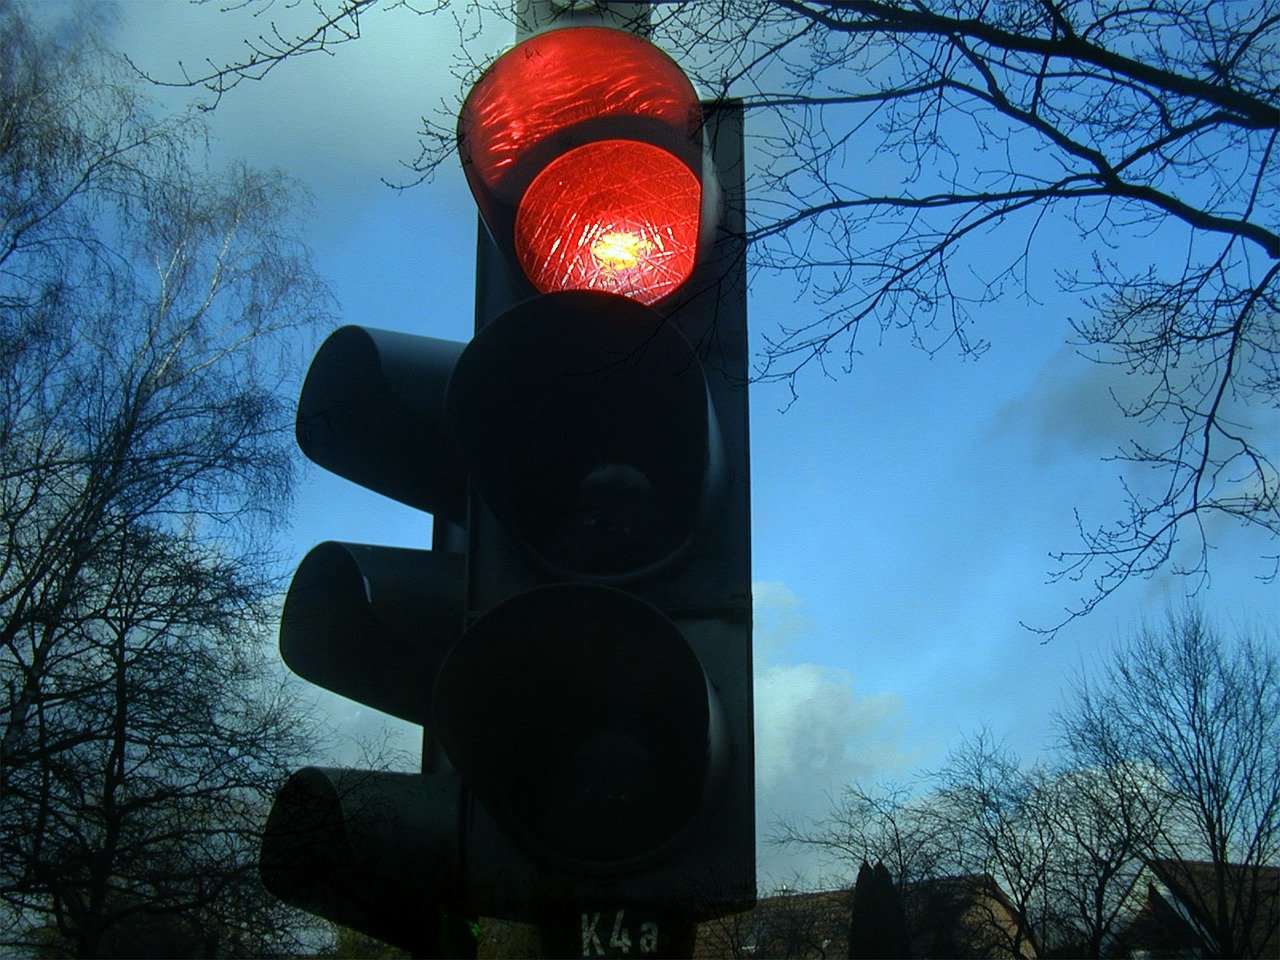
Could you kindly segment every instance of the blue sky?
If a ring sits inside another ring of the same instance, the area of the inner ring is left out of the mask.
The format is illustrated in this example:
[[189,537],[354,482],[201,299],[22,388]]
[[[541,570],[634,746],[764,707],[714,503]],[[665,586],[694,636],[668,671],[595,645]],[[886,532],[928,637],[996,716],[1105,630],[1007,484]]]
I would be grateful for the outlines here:
[[[986,725],[1028,759],[1051,747],[1052,719],[1077,671],[1086,670],[1119,638],[1194,585],[1165,574],[1131,584],[1047,645],[1019,623],[1050,624],[1081,595],[1079,584],[1047,584],[1051,551],[1077,547],[1074,509],[1092,526],[1121,515],[1123,464],[1103,461],[1130,432],[1108,397],[1127,388],[1114,370],[1083,361],[1068,345],[1068,321],[1084,307],[1056,293],[1050,271],[1088,252],[1052,231],[1030,259],[1038,302],[1007,300],[984,312],[979,330],[993,346],[976,362],[945,351],[930,358],[897,333],[863,338],[851,370],[830,380],[813,371],[801,376],[795,403],[784,384],[757,383],[751,391],[753,548],[756,609],[757,820],[763,837],[777,818],[805,819],[825,812],[828,797],[853,779],[902,778],[941,764],[960,736]],[[216,163],[235,157],[282,168],[309,189],[316,200],[307,231],[319,270],[340,300],[339,320],[458,340],[471,336],[475,209],[458,167],[445,168],[433,183],[398,193],[380,182],[404,178],[401,163],[415,157],[419,116],[458,96],[448,68],[458,38],[450,22],[400,11],[376,11],[362,20],[362,38],[325,55],[283,64],[263,80],[231,91],[210,117]],[[156,76],[177,78],[179,59],[192,66],[237,55],[242,37],[266,26],[243,11],[137,0],[122,6],[112,43]],[[309,466],[282,553],[295,560],[324,538],[422,547],[429,543],[430,519]],[[1199,594],[1208,611],[1227,622],[1275,621],[1277,590],[1257,580],[1267,545],[1248,532],[1220,525],[1213,529],[1212,581]],[[754,340],[816,310],[787,279],[760,275],[751,284],[750,321]],[[814,882],[825,868],[805,855],[760,844],[761,886],[784,881],[795,871]],[[377,734],[382,719],[334,700],[325,702],[344,731]],[[508,27],[470,41],[481,59],[511,42]],[[388,725],[393,740],[411,744],[412,728]]]

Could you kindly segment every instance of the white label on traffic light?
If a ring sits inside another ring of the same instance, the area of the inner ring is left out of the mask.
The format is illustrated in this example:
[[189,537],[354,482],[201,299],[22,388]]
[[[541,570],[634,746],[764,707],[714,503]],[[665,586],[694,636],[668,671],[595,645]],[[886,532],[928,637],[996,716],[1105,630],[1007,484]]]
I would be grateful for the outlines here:
[[582,958],[607,957],[621,957],[637,955],[654,955],[658,952],[659,938],[658,924],[646,920],[638,924],[638,936],[632,938],[631,927],[627,924],[624,910],[616,910],[607,943],[602,939],[601,926],[602,914],[598,913],[581,913],[581,954]]
[[582,945],[581,956],[585,958],[600,956],[604,956],[603,946],[596,931],[600,918],[600,913],[591,914],[582,913]]
[[615,949],[624,954],[629,954],[631,946],[631,939],[627,930],[623,925],[624,912],[619,909],[616,914],[609,945],[611,949]]

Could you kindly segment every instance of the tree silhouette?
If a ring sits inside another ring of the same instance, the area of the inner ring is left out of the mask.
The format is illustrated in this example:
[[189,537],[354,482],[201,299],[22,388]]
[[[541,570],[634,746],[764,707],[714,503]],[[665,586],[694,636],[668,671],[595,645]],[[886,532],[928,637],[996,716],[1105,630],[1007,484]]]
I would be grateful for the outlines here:
[[849,958],[905,958],[910,956],[905,915],[900,897],[884,864],[879,861],[873,869],[864,861],[860,866],[852,895],[849,928]]
[[1230,640],[1194,607],[1169,611],[1162,626],[1144,626],[1108,663],[1098,678],[1080,683],[1074,708],[1060,719],[1064,742],[1076,762],[1105,775],[1114,815],[1141,820],[1153,827],[1146,834],[1143,855],[1196,911],[1206,936],[1205,949],[1215,956],[1260,956],[1276,929],[1274,866],[1280,857],[1280,664],[1274,638],[1245,632]]
[[278,584],[264,534],[284,515],[292,472],[288,410],[275,391],[292,338],[322,316],[328,299],[287,226],[298,199],[279,178],[242,170],[197,176],[187,158],[201,131],[191,119],[152,116],[131,77],[93,44],[99,12],[85,7],[57,32],[43,33],[25,23],[23,7],[0,6],[0,411],[0,902],[2,943],[82,956],[261,954],[290,946],[297,926],[263,891],[252,866],[268,798],[282,772],[310,742],[310,731],[262,644]]

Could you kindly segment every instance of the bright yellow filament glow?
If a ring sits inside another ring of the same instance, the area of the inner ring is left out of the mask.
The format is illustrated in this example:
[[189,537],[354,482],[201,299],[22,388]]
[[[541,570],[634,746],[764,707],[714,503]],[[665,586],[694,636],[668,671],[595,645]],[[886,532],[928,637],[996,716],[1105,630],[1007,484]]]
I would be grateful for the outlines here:
[[591,252],[594,259],[605,272],[619,272],[637,267],[653,247],[652,243],[639,234],[625,231],[613,231],[603,234],[592,243]]

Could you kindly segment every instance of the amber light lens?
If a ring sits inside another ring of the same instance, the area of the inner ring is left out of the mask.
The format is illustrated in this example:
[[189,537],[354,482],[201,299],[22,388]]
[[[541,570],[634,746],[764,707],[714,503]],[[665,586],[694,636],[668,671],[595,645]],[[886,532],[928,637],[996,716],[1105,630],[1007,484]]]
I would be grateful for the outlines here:
[[624,295],[647,305],[662,299],[687,280],[695,265],[700,221],[701,187],[697,178],[681,160],[661,148],[632,140],[603,140],[571,150],[547,166],[531,184],[520,203],[515,222],[515,246],[520,265],[534,287],[542,293],[569,290],[596,290]]

